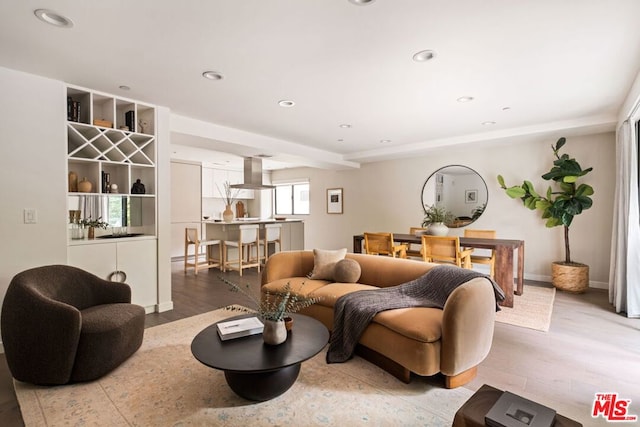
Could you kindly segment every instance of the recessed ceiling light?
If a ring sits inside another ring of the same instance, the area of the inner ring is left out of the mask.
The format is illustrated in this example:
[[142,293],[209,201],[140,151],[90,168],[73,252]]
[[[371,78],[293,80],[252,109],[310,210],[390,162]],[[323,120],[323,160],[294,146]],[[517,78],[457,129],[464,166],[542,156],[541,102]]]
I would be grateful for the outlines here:
[[223,75],[220,73],[216,71],[206,71],[202,73],[202,75],[203,77],[210,80],[219,80],[223,79]]
[[342,128],[351,128],[351,125],[349,124],[340,124],[339,127]]
[[280,100],[278,103],[279,106],[287,108],[293,107],[295,104],[295,102],[290,100]]
[[384,140],[380,140],[380,143],[390,143],[393,141],[386,139],[382,139]]
[[127,91],[130,90],[130,87],[125,85],[121,85],[120,84],[119,89]]
[[413,55],[413,60],[417,62],[423,62],[428,61],[436,57],[436,52],[432,50],[423,50]]
[[483,124],[481,125],[494,125],[497,123],[494,121],[486,121],[481,123]]
[[351,3],[359,6],[363,6],[368,5],[374,2],[376,0],[347,0]]
[[468,96],[465,96],[457,98],[457,102],[464,103],[469,102],[474,100],[474,97]]
[[57,27],[66,28],[72,28],[74,24],[73,24],[72,20],[68,18],[53,11],[45,9],[38,9],[34,11],[35,16],[42,21],[46,23]]

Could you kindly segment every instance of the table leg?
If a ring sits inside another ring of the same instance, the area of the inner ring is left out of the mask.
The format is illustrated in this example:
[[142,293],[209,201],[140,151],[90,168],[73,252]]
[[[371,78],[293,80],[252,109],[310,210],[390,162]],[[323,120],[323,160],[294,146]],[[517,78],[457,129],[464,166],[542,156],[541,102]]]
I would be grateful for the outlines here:
[[363,237],[361,236],[354,235],[353,240],[353,252],[356,253],[362,253],[362,243]]
[[228,384],[233,391],[238,395],[246,399],[254,401],[264,401],[272,399],[284,393],[293,385],[297,378],[302,364],[298,363],[281,369],[265,372],[248,373],[225,371],[225,377]]
[[513,286],[514,282],[513,271],[513,249],[507,246],[499,245],[496,248],[495,280],[505,294],[505,299],[499,304],[502,306],[509,307],[513,307],[513,299],[514,291]]
[[517,284],[517,289],[515,293],[517,295],[523,295],[523,287],[524,265],[524,241],[522,241],[517,250],[518,250],[517,273],[518,271]]

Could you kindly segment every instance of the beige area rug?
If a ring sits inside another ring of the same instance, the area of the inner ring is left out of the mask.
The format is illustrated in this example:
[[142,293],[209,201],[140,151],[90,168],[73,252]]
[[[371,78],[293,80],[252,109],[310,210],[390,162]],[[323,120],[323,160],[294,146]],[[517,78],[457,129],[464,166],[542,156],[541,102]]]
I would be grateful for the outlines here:
[[379,426],[450,426],[456,411],[472,395],[471,391],[462,387],[451,390],[444,389],[433,379],[417,377],[409,384],[404,384],[377,367],[357,357],[344,364],[325,364],[325,351],[304,363],[296,383],[284,394],[270,401],[258,403],[247,401],[235,395],[226,384],[223,373],[202,365],[191,355],[190,344],[196,334],[212,323],[235,314],[224,310],[217,310],[208,313],[147,329],[142,346],[130,359],[106,377],[90,383],[45,388],[15,381],[16,393],[26,426],[94,425],[99,426],[338,426],[369,424]]
[[496,321],[499,322],[546,332],[549,330],[556,289],[552,288],[525,285],[521,296],[514,295],[514,308],[502,307],[501,311],[496,313]]

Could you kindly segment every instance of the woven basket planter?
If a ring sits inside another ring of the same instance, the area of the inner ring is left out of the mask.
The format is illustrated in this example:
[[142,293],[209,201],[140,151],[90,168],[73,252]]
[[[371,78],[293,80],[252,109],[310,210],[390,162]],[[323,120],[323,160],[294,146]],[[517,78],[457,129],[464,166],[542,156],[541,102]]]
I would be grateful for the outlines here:
[[566,264],[562,262],[552,262],[552,283],[556,288],[567,292],[578,293],[583,293],[588,289],[589,283],[589,266],[587,265],[578,263]]

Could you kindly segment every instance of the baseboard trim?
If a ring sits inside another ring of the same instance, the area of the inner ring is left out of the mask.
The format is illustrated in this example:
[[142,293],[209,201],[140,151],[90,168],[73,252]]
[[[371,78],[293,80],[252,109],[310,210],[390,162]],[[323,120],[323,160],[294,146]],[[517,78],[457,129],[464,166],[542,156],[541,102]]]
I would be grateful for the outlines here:
[[[525,274],[523,279],[528,280],[546,282],[551,283],[552,279],[551,276],[543,275],[529,274]],[[589,288],[600,289],[609,289],[609,286],[607,282],[593,281],[589,280]]]
[[156,310],[156,312],[163,312],[171,310],[174,308],[173,302],[171,301],[167,302],[165,302],[158,304],[155,306]]

